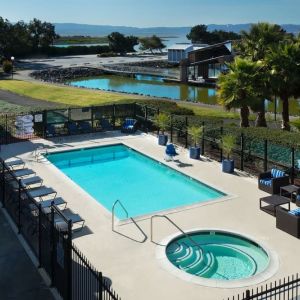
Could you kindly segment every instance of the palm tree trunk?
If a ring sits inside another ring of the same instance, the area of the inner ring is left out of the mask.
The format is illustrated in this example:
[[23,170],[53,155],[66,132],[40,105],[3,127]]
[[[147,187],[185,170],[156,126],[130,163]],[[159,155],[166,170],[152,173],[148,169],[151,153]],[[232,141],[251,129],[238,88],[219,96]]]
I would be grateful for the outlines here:
[[283,100],[282,115],[282,126],[281,126],[283,130],[290,131],[289,116],[289,104],[288,97],[284,95],[284,96],[281,97],[282,102]]
[[257,113],[257,117],[255,122],[255,126],[258,127],[267,127],[267,124],[265,116],[265,107],[264,102],[266,101],[262,100],[260,111]]
[[249,113],[250,115],[249,109],[247,105],[243,105],[240,110],[240,115],[241,119],[240,126],[243,127],[249,127]]

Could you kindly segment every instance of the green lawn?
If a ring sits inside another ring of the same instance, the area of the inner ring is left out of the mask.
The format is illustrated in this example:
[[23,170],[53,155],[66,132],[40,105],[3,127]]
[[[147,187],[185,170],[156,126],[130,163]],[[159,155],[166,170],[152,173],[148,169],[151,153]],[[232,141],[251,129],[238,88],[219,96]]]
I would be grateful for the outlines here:
[[[70,87],[60,86],[44,83],[36,83],[24,81],[12,80],[2,80],[0,83],[0,89],[10,91],[20,95],[28,96],[34,99],[50,101],[59,104],[59,106],[63,105],[68,106],[86,106],[107,104],[114,103],[122,103],[138,101],[147,101],[147,98],[143,97],[126,95],[109,92],[88,90]],[[196,115],[208,117],[228,118],[233,119],[239,118],[238,114],[230,112],[227,112],[220,108],[211,108],[192,105],[188,103],[181,102],[177,104],[180,107],[184,107],[193,110]],[[37,102],[39,107],[41,105]]]
[[0,100],[0,113],[20,113],[28,111],[31,108],[18,105],[12,104],[2,100]]

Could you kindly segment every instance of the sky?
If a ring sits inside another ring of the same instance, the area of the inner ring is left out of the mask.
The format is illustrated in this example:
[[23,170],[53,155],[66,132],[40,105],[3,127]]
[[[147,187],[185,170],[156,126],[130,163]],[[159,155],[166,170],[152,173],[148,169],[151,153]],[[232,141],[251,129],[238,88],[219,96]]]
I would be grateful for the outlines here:
[[192,26],[196,24],[229,24],[246,23],[264,21],[281,24],[300,24],[300,0],[46,0],[0,0],[0,16],[8,19],[13,22],[21,20],[27,21],[35,17],[44,21],[56,23],[75,23],[105,25],[116,25],[140,27],[145,27],[168,26],[174,27],[179,26]]

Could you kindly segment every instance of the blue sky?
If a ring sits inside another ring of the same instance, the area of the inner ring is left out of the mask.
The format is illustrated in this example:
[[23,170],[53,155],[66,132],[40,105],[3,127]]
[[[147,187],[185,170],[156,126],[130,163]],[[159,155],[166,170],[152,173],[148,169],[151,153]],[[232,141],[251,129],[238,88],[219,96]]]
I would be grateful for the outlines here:
[[264,21],[283,24],[283,23],[300,24],[300,0],[45,0],[1,0],[0,16],[8,19],[12,21],[22,20],[27,21],[33,17],[52,22],[67,22],[106,25],[122,25],[142,27],[165,26],[188,26],[198,24],[223,24],[232,23],[230,24]]

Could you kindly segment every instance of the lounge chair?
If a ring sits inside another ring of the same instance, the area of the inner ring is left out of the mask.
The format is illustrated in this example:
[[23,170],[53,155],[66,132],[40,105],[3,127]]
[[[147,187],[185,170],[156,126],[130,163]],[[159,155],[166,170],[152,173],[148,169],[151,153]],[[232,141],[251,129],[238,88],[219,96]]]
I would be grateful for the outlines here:
[[33,175],[37,174],[32,170],[27,168],[22,168],[24,169],[17,170],[13,172],[13,175],[18,178],[24,177],[27,176]]
[[24,168],[25,166],[25,162],[21,159],[17,157],[15,157],[5,160],[5,165],[10,168],[13,169],[17,168],[18,167]]
[[282,230],[292,235],[297,238],[300,238],[300,208],[295,209],[290,211],[282,207],[277,207],[276,214],[276,227],[281,230]]
[[57,193],[54,189],[47,187],[43,186],[41,187],[40,187],[28,190],[28,194],[33,198],[40,198],[42,201],[43,197],[54,195],[53,198],[55,198],[57,194]]
[[137,128],[137,121],[136,119],[126,118],[125,121],[122,126],[121,132],[126,133],[132,133],[136,132]]
[[70,211],[65,211],[67,212],[60,212],[60,214],[56,214],[54,218],[54,221],[56,228],[63,232],[67,232],[68,228],[68,223],[67,225],[66,220],[68,221],[72,221],[72,225],[73,224],[79,225],[73,229],[73,231],[77,231],[82,229],[85,223],[85,220],[81,218],[82,217],[78,214],[74,214],[74,213]]
[[85,133],[89,133],[93,131],[90,122],[84,121],[83,121],[79,123],[79,128],[80,132]]
[[284,171],[273,168],[271,171],[265,173],[261,173],[259,176],[258,181],[258,185],[259,189],[271,194],[279,194],[280,192],[280,187],[289,185],[289,177]]
[[22,187],[26,189],[31,189],[29,188],[33,185],[40,184],[42,187],[43,181],[43,179],[38,176],[32,176],[34,177],[23,178],[25,179],[20,179],[20,183]]
[[[43,200],[38,203],[38,205],[40,205],[43,212],[47,214],[51,213],[51,207],[52,205],[59,206],[63,206],[61,205],[65,206],[62,208],[63,210],[66,209],[67,203],[63,198],[59,197],[57,198],[56,198],[48,200]],[[33,204],[31,204],[30,207],[32,211],[38,209],[38,206]]]
[[174,157],[178,155],[178,153],[176,151],[174,144],[168,144],[166,147],[165,151],[166,157],[165,155],[165,160],[170,161],[168,160],[173,160]]
[[78,134],[79,134],[79,130],[76,124],[77,123],[71,122],[70,121],[67,125],[68,130],[69,134],[73,135]]

